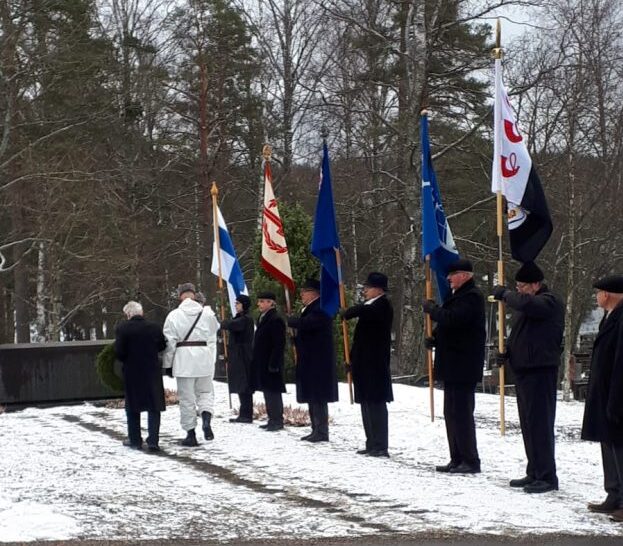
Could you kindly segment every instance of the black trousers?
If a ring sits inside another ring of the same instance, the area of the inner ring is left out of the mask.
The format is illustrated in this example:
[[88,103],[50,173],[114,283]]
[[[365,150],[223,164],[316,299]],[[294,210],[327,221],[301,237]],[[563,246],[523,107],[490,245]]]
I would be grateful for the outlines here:
[[[131,444],[138,446],[142,445],[141,429],[140,420],[141,412],[126,410],[128,434],[128,438]],[[149,446],[158,446],[159,440],[159,432],[161,417],[160,411],[148,411],[148,436],[146,440]]]
[[246,392],[244,393],[238,393],[239,400],[240,402],[239,417],[252,420],[253,418],[253,394],[250,392]]
[[526,475],[534,479],[558,485],[558,480],[556,472],[554,428],[556,409],[556,392],[558,369],[554,367],[519,372],[515,371],[515,381],[518,409],[524,445],[528,461],[526,471]]
[[268,425],[276,425],[283,426],[284,419],[283,418],[283,404],[281,392],[264,391],[265,404],[268,417]]
[[477,447],[474,417],[476,383],[462,383],[444,382],[444,415],[450,454],[451,462],[457,465],[464,463],[474,467],[480,468],[480,461]]
[[329,415],[328,412],[328,403],[324,402],[310,402],[308,405],[311,423],[312,432],[328,438],[329,429],[328,424]]
[[364,429],[366,437],[366,450],[377,450],[386,451],[388,448],[388,414],[386,402],[361,402],[361,410]]
[[607,502],[612,502],[617,504],[619,508],[623,508],[623,446],[617,446],[607,443],[601,443],[602,460],[604,475],[604,487],[607,494]]

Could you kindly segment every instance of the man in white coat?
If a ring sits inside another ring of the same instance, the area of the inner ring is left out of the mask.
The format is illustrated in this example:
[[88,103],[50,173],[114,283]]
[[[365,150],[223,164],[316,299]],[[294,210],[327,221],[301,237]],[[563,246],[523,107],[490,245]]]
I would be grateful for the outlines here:
[[181,425],[188,435],[180,443],[185,446],[193,447],[198,445],[195,432],[198,411],[201,415],[204,438],[211,441],[214,437],[211,427],[211,419],[214,409],[214,392],[213,381],[217,351],[217,334],[219,324],[213,311],[209,306],[204,306],[194,300],[196,291],[192,283],[184,283],[178,287],[178,294],[181,304],[168,314],[163,328],[163,332],[168,341],[164,356],[163,367],[172,369],[172,376],[176,378],[177,384]]

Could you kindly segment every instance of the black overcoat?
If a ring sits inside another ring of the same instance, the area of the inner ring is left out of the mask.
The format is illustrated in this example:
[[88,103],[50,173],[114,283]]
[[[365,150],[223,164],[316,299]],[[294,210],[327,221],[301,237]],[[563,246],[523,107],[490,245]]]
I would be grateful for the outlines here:
[[564,305],[560,298],[548,290],[547,286],[543,285],[535,295],[523,294],[512,291],[507,291],[504,297],[506,304],[514,311],[512,328],[507,344],[507,351],[511,369],[520,373],[537,368],[558,367],[560,363],[564,325]]
[[146,411],[165,411],[164,391],[163,387],[161,365],[158,359],[158,353],[164,350],[166,346],[166,339],[160,326],[146,320],[141,316],[134,316],[129,320],[122,323],[116,328],[115,337],[115,355],[123,364],[123,371],[126,409],[137,412]]
[[285,323],[275,309],[270,309],[258,322],[254,337],[252,356],[252,366],[253,390],[272,392],[286,392],[283,376],[284,372],[284,353],[286,337],[286,330]]
[[467,383],[475,384],[481,380],[484,363],[486,331],[485,326],[486,322],[484,296],[471,278],[445,300],[442,306],[435,309],[430,313],[431,319],[437,323],[434,335],[436,344],[434,373],[436,379],[448,382]]
[[220,325],[221,329],[229,331],[228,342],[228,367],[227,369],[229,388],[230,393],[246,393],[251,392],[251,370],[252,350],[254,334],[254,323],[252,318],[245,313],[239,313],[232,319],[223,320]]
[[390,369],[391,337],[391,330],[393,318],[393,309],[387,297],[383,295],[369,304],[360,304],[347,309],[343,316],[347,319],[358,317],[358,322],[355,328],[351,353],[352,376],[354,385],[355,402],[392,402],[393,396]]
[[619,305],[601,322],[598,335],[595,340],[592,353],[590,373],[582,430],[582,439],[609,443],[619,446],[623,445],[623,305]]
[[297,352],[296,383],[297,401],[300,403],[333,402],[338,400],[338,394],[336,360],[333,331],[333,319],[323,312],[320,306],[319,298],[305,307],[300,317],[290,317],[287,325],[297,330],[294,340]]

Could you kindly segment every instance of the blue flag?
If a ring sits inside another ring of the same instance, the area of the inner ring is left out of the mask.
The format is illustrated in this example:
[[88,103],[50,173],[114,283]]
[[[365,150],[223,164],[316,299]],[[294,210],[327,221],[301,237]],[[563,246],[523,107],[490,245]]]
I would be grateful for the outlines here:
[[449,285],[446,278],[448,266],[459,258],[459,254],[454,242],[444,211],[434,169],[433,169],[428,132],[428,119],[426,115],[421,115],[420,128],[422,159],[422,191],[421,195],[422,211],[422,256],[424,260],[430,255],[430,265],[435,274],[440,298],[444,301],[449,292]]
[[337,263],[336,252],[340,247],[339,238],[337,228],[332,190],[329,158],[327,144],[323,143],[323,156],[318,197],[315,214],[311,245],[311,252],[321,263],[321,273],[320,277],[321,289],[320,297],[322,310],[330,317],[335,316],[339,307],[339,286],[340,274]]

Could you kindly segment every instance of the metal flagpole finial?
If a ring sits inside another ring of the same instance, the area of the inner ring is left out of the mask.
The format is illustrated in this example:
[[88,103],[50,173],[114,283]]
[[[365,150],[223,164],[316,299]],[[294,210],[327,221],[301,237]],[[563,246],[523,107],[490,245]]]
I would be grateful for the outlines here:
[[212,182],[211,191],[211,195],[213,196],[217,196],[218,194],[218,189],[215,181]]
[[422,109],[420,113],[421,116],[427,116],[428,114],[428,110],[426,109]]
[[265,144],[263,147],[262,152],[263,157],[265,161],[269,161],[271,160],[272,152],[272,148],[269,144]]
[[496,29],[495,33],[496,39],[496,45],[492,52],[495,59],[501,59],[503,55],[503,51],[501,45],[501,23],[498,17],[496,24]]
[[325,140],[327,139],[329,135],[329,131],[327,126],[324,124],[321,126],[320,135],[323,140]]

